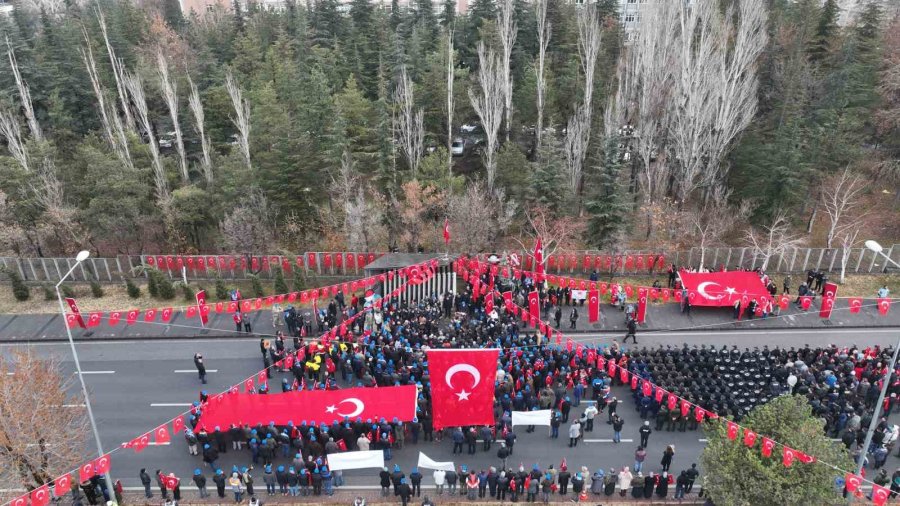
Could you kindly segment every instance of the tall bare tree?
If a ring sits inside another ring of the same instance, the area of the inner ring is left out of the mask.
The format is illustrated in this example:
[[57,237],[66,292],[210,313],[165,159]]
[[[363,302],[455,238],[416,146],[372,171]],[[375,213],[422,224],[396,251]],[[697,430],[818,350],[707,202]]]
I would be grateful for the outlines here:
[[[455,70],[453,37],[454,37],[453,27],[448,25],[446,38],[447,50],[446,88],[447,96],[446,100],[447,112],[447,152],[451,153],[453,139],[454,93]],[[448,167],[448,180],[452,180],[453,155],[447,157]]]
[[188,167],[178,112],[179,107],[177,91],[177,82],[169,75],[168,62],[160,46],[157,50],[157,68],[164,100],[167,106],[175,135],[176,147],[179,158],[179,167],[182,179],[186,183],[190,182]]
[[125,85],[125,69],[121,59],[118,58],[108,36],[107,26],[102,9],[98,5],[96,12],[102,35],[104,39],[112,70],[122,111],[125,118],[125,125],[129,131],[136,131],[135,121],[129,103],[128,91]]
[[88,73],[97,102],[102,126],[104,130],[104,136],[108,144],[125,168],[133,170],[134,169],[127,137],[114,103],[110,104],[107,98],[107,93],[100,78],[93,52],[91,42],[86,29],[82,26],[82,31],[85,42],[84,46],[79,48]]
[[454,250],[464,252],[474,252],[488,250],[497,245],[497,241],[511,225],[516,209],[515,204],[506,198],[501,188],[494,192],[489,192],[483,182],[478,181],[467,185],[464,193],[450,196],[448,203],[448,219],[452,230],[462,231],[462,233],[454,234],[452,238]]
[[505,110],[505,129],[506,141],[510,140],[512,111],[513,83],[511,71],[511,57],[517,36],[517,24],[515,18],[515,11],[514,0],[500,0],[498,5],[497,20],[498,35],[501,47],[504,104]]
[[424,133],[424,112],[422,108],[416,109],[414,97],[414,86],[405,65],[401,65],[399,79],[393,95],[394,102],[398,108],[396,131],[400,148],[414,177],[418,176],[418,169],[423,155]]
[[58,476],[75,468],[83,460],[89,426],[83,401],[71,398],[72,377],[63,377],[60,364],[56,359],[41,359],[26,349],[17,349],[0,360],[0,480],[10,488],[33,489],[50,482]]
[[703,269],[705,265],[705,254],[707,249],[722,240],[724,236],[734,229],[737,224],[743,222],[749,215],[752,210],[751,204],[746,201],[742,202],[737,206],[732,206],[728,203],[730,192],[722,185],[718,185],[703,205],[691,212],[689,217],[690,225],[695,245],[700,248],[700,257],[698,269]]
[[275,239],[276,218],[273,210],[264,194],[258,189],[253,189],[239,201],[237,205],[224,218],[219,226],[223,237],[228,239],[224,243],[228,251],[238,252],[255,251],[263,251],[271,247]]
[[210,141],[205,129],[205,115],[198,88],[188,74],[188,81],[190,89],[189,101],[189,105],[194,121],[194,130],[200,138],[202,152],[201,167],[205,178],[208,183],[213,182],[213,177],[211,157],[210,153],[211,149]]
[[855,229],[845,231],[840,238],[841,244],[841,256],[840,265],[841,267],[840,282],[844,284],[846,270],[852,251],[853,247],[856,243],[860,228]]
[[546,82],[545,67],[547,50],[551,36],[551,24],[547,17],[547,8],[549,0],[535,0],[535,12],[537,24],[538,42],[538,55],[535,69],[536,79],[536,104],[537,112],[535,136],[535,152],[539,154],[541,150],[543,131],[544,109]]
[[133,101],[141,129],[147,139],[152,161],[157,198],[164,215],[169,215],[171,199],[164,167],[159,151],[159,147],[154,130],[152,121],[150,118],[142,80],[139,75],[127,72],[123,75],[125,85],[130,96]]
[[763,260],[759,268],[765,272],[771,259],[778,255],[782,255],[787,249],[796,247],[801,243],[801,239],[790,232],[790,224],[784,212],[778,212],[769,223],[756,229],[750,227],[745,233],[745,239],[755,258]]
[[829,218],[829,224],[826,236],[826,247],[831,248],[835,239],[844,235],[849,230],[855,227],[859,216],[854,216],[854,212],[858,210],[861,204],[860,198],[866,188],[866,182],[861,175],[853,172],[847,167],[840,173],[835,175],[828,180],[823,187],[822,196],[822,204]]
[[525,210],[525,226],[523,226],[523,239],[516,239],[522,250],[529,251],[533,248],[537,237],[541,237],[545,260],[558,251],[577,248],[580,240],[586,228],[586,221],[576,216],[559,216],[546,206],[537,205]]
[[38,143],[43,142],[44,138],[42,130],[35,115],[29,87],[22,78],[14,50],[8,38],[6,36],[7,54],[22,104],[22,108],[25,115],[32,139]]
[[569,173],[569,181],[572,192],[578,196],[582,188],[584,162],[590,140],[593,111],[592,100],[596,66],[596,61],[600,51],[602,30],[600,24],[599,14],[595,5],[585,5],[578,12],[577,18],[579,59],[584,79],[583,102],[575,110],[567,125],[565,144],[567,166]]
[[31,171],[27,148],[21,130],[18,119],[13,112],[6,110],[0,110],[0,135],[6,142],[8,151],[26,173],[30,173]]
[[479,66],[477,76],[479,87],[477,94],[471,87],[468,91],[469,97],[473,107],[480,119],[485,132],[486,142],[483,158],[487,176],[487,183],[489,191],[493,192],[496,175],[496,153],[499,129],[503,118],[504,104],[504,79],[502,70],[503,64],[501,56],[496,54],[493,49],[486,48],[484,41],[479,41],[478,46]]
[[229,69],[226,73],[226,88],[231,99],[235,114],[230,118],[239,132],[238,143],[245,160],[245,163],[248,169],[252,169],[250,154],[250,143],[249,139],[251,126],[250,121],[250,102],[243,98],[242,92],[235,80],[232,72]]

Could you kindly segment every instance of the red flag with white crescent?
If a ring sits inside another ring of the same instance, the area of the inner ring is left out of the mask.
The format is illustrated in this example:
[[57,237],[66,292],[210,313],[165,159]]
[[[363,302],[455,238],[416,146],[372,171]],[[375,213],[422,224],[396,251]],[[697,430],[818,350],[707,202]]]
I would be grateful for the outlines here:
[[850,473],[845,473],[845,485],[848,492],[852,493],[857,491],[860,487],[862,483],[862,479],[860,476]]
[[161,444],[170,442],[171,438],[166,425],[161,425],[155,429],[154,434],[156,444]]
[[26,494],[14,499],[10,502],[10,506],[28,506],[29,502],[29,494],[26,493]]
[[102,320],[102,312],[96,311],[98,312],[91,312],[88,319],[87,326],[92,327],[98,326]]
[[45,484],[33,490],[30,495],[31,499],[31,506],[46,506],[50,501],[50,493],[48,485]]
[[638,287],[638,304],[636,314],[636,322],[641,324],[645,322],[647,305],[647,301],[648,289],[644,287]]
[[169,490],[175,490],[178,486],[180,480],[174,476],[163,476],[163,480],[165,487]]
[[463,350],[431,350],[427,352],[428,366],[433,396],[433,425],[438,429],[451,426],[476,425],[490,425],[494,423],[493,408],[494,387],[499,349],[485,349],[481,350],[465,349]]
[[767,437],[763,437],[761,448],[761,454],[766,457],[770,457],[775,445],[775,442],[771,439]]
[[748,429],[744,429],[744,437],[743,441],[746,446],[751,447],[755,444],[757,436],[756,433]]
[[599,301],[600,299],[599,291],[597,290],[590,290],[588,293],[588,319],[591,323],[599,321],[600,305]]
[[863,300],[863,298],[853,297],[849,299],[849,303],[850,313],[858,313],[860,312]]
[[784,445],[783,450],[783,465],[786,467],[791,467],[796,456],[795,450]]
[[71,474],[67,473],[63,475],[58,477],[54,481],[55,486],[54,491],[55,495],[61,497],[70,492],[72,483],[71,478]]
[[88,481],[96,474],[94,471],[93,462],[88,462],[80,465],[79,470],[79,474],[80,482]]
[[173,312],[173,308],[169,307],[162,310],[161,317],[162,321],[167,322],[171,319]]
[[144,434],[132,440],[128,445],[137,453],[141,452],[149,445],[150,439],[149,434]]
[[111,326],[116,326],[119,322],[121,318],[121,312],[117,311],[112,311],[109,316],[108,323]]
[[727,429],[727,435],[728,439],[733,441],[737,438],[738,432],[738,425],[730,420],[726,421]]
[[881,315],[887,315],[889,311],[891,304],[891,298],[878,298],[876,299],[878,307],[878,310]]
[[147,322],[151,322],[155,320],[157,309],[153,308],[155,309],[149,309],[145,311],[144,316],[144,321]]
[[172,424],[172,429],[173,433],[177,434],[182,432],[185,427],[185,423],[182,417],[180,416],[173,419]]
[[445,219],[443,229],[443,235],[444,241],[446,245],[450,245],[449,244],[451,237],[449,223],[449,219]]
[[138,317],[140,313],[140,311],[136,309],[132,309],[134,310],[129,310],[126,316],[126,324],[128,325],[132,325],[136,322]]
[[104,474],[108,473],[111,469],[111,458],[109,454],[106,454],[95,459],[93,463],[95,471],[99,474]]
[[530,313],[536,315],[540,313],[539,296],[538,292],[535,290],[528,294],[529,310]]
[[800,299],[801,308],[805,311],[808,310],[811,305],[812,301],[812,297],[810,296],[801,296]]
[[203,311],[203,307],[206,306],[206,294],[205,290],[201,290],[195,293],[195,297],[197,304],[197,306],[200,311],[200,317],[202,325],[205,326],[208,322],[208,308],[206,312]]
[[544,251],[541,237],[537,237],[533,253],[533,257],[535,261],[535,272],[539,275],[539,279],[544,273]]
[[821,318],[829,319],[830,318],[834,303],[834,297],[823,297],[822,301],[819,314]]
[[872,501],[876,506],[880,506],[884,505],[887,501],[889,497],[890,493],[890,489],[873,483],[872,494]]

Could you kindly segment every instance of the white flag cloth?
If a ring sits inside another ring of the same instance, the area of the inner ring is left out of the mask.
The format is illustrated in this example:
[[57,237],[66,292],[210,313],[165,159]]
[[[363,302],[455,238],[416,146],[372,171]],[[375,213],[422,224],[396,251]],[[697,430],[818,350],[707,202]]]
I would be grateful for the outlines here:
[[384,468],[384,455],[382,450],[374,450],[372,451],[360,451],[336,453],[329,454],[327,457],[328,465],[331,470],[357,469],[370,468]]
[[512,411],[512,425],[534,425],[551,426],[551,410],[539,410],[537,411]]
[[418,467],[424,469],[440,470],[449,471],[455,471],[454,462],[438,462],[433,460],[423,453],[419,451],[418,463]]

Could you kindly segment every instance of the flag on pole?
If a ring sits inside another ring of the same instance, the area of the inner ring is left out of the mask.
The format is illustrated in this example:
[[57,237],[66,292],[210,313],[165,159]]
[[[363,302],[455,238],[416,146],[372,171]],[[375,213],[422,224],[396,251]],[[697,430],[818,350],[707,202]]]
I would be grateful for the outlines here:
[[544,274],[544,254],[542,242],[541,237],[537,237],[533,255],[535,263],[535,271],[538,275],[538,281],[543,281],[542,277]]
[[445,218],[443,229],[443,235],[444,241],[446,245],[450,245],[449,244],[451,237],[449,223],[449,219]]

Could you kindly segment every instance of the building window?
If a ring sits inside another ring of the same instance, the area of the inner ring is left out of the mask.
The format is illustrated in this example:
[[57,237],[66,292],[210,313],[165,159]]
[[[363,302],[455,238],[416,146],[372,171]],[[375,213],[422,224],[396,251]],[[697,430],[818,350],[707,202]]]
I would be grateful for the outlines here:
[[626,14],[625,18],[625,22],[627,23],[631,23],[635,21],[635,16],[632,14]]

